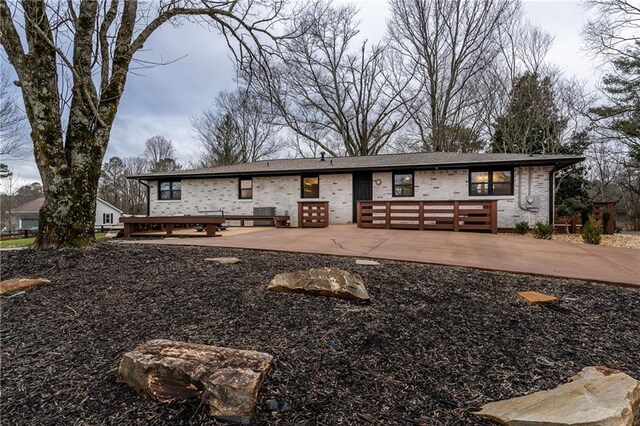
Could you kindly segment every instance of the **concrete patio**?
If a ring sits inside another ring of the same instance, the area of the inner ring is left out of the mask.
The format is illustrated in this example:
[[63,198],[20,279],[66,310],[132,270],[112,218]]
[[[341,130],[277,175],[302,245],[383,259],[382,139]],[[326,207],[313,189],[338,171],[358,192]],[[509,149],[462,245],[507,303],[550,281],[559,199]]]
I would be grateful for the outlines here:
[[326,228],[313,229],[301,228],[275,229],[271,228],[244,228],[243,232],[224,231],[221,238],[174,238],[135,240],[130,243],[187,245],[238,248],[310,253],[405,261],[469,267],[501,271],[567,278],[574,278],[636,287],[640,287],[640,250],[595,246],[522,238],[512,236],[464,232],[359,229],[354,225],[333,225]]

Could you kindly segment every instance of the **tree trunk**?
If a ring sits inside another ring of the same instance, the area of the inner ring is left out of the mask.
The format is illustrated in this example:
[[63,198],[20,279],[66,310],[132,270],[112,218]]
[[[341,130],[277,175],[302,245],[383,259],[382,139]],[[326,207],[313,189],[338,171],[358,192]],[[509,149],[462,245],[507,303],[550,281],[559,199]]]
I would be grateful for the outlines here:
[[69,140],[70,134],[68,133],[66,144],[75,148],[66,154],[68,158],[65,164],[52,166],[49,159],[35,156],[42,176],[45,201],[39,215],[39,230],[34,244],[36,248],[45,249],[54,249],[62,247],[85,247],[95,242],[95,236],[94,232],[97,191],[105,145],[88,133],[84,133],[85,137],[82,143]]

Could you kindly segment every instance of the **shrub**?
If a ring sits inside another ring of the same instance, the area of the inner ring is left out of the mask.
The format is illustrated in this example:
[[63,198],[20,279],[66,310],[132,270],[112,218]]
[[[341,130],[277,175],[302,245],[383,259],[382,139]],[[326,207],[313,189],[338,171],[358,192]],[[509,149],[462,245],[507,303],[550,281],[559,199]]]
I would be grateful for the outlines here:
[[518,234],[522,235],[526,234],[529,230],[529,223],[526,221],[522,221],[515,224],[515,232]]
[[534,231],[535,238],[549,240],[552,238],[554,227],[553,229],[553,225],[539,221],[535,223]]
[[575,198],[569,198],[564,201],[557,209],[557,214],[560,216],[572,216],[577,213],[583,214],[589,211],[589,207],[579,199]]
[[590,244],[600,244],[601,240],[602,230],[601,226],[592,215],[589,219],[582,229],[582,238],[585,243]]

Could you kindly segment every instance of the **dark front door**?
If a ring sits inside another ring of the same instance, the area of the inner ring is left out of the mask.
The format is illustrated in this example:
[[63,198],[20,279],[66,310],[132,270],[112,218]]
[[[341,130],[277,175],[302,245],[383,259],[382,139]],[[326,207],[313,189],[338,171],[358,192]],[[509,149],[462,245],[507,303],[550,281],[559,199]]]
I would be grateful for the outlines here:
[[357,221],[357,201],[371,201],[373,197],[372,182],[372,172],[358,172],[353,174],[353,222],[356,223]]

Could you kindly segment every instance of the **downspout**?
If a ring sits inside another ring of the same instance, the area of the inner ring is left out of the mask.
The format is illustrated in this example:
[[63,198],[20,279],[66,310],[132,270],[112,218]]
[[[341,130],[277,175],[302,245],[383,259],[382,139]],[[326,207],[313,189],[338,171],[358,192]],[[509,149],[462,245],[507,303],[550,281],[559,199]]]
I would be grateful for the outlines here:
[[565,167],[559,167],[556,163],[549,173],[549,219],[548,223],[555,227],[555,173]]
[[144,182],[140,179],[138,179],[138,182],[142,185],[146,187],[147,196],[146,199],[146,215],[149,216],[150,214],[150,186],[146,183]]

